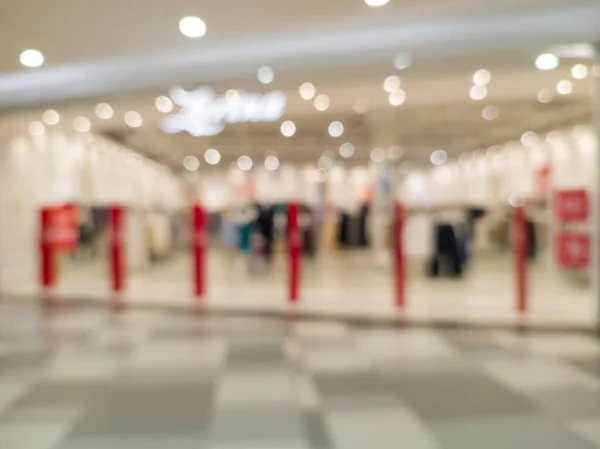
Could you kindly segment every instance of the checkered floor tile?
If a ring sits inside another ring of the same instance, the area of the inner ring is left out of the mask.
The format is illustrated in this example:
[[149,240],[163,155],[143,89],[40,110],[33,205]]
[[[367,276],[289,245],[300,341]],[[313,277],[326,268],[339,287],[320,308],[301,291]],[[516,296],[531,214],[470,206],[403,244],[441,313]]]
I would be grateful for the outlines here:
[[490,330],[354,327],[338,323],[227,316],[193,316],[182,313],[126,311],[117,316],[103,310],[85,307],[61,309],[47,315],[35,306],[0,303],[0,447],[9,449],[166,449],[322,449],[395,448],[425,449],[512,448],[579,449],[600,449],[600,340],[587,334],[501,332]]

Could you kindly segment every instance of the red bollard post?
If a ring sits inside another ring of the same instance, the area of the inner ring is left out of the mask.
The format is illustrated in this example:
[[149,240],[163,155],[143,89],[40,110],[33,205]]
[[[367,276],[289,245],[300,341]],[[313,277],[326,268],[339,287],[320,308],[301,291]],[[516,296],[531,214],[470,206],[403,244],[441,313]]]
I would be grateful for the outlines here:
[[525,211],[523,205],[513,207],[513,244],[515,271],[516,293],[516,308],[519,313],[524,313],[528,310],[527,295],[528,291],[527,278],[527,257],[528,247],[526,227]]
[[394,213],[393,260],[393,272],[395,287],[395,296],[396,306],[399,308],[404,308],[406,303],[405,292],[405,268],[404,245],[404,221],[405,219],[403,206],[399,202],[395,202],[394,207]]
[[206,230],[207,222],[205,212],[201,205],[195,204],[193,208],[193,251],[194,267],[193,271],[194,281],[194,292],[196,297],[203,297],[206,292],[206,261]]
[[111,274],[111,286],[114,293],[121,293],[125,288],[125,252],[124,245],[125,211],[122,205],[113,205],[109,211],[109,222],[110,226],[109,230],[110,234],[109,241],[109,251]]
[[56,265],[55,252],[56,246],[54,242],[53,229],[53,209],[49,207],[45,207],[40,210],[40,227],[39,231],[40,253],[40,281],[42,289],[45,292],[54,285],[56,277]]
[[297,302],[299,298],[300,268],[301,248],[301,239],[299,227],[299,206],[296,202],[289,205],[288,212],[288,240],[289,262],[289,301],[293,303]]

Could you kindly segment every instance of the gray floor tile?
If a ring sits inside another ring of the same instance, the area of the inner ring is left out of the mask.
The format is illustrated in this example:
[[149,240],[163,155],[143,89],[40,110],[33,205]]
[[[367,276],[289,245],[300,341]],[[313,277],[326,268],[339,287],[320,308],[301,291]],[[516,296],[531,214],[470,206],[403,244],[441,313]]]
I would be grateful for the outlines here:
[[356,394],[350,394],[330,395],[322,399],[322,408],[327,411],[338,410],[353,410],[357,411],[366,410],[386,410],[403,409],[406,407],[397,395],[390,393],[385,394],[381,393],[358,393]]
[[451,343],[466,353],[487,353],[502,352],[506,353],[506,349],[503,348],[495,342],[493,336],[490,332],[477,330],[473,331],[465,330],[453,330],[449,331],[442,331],[441,334]]
[[78,422],[73,432],[74,437],[93,437],[143,435],[165,435],[202,433],[207,430],[212,396],[212,389],[210,385],[203,385],[184,386],[172,385],[167,388],[156,385],[148,385],[143,387],[119,388],[114,390],[101,402],[94,404],[82,420]]
[[450,358],[443,359],[435,360],[429,359],[412,362],[401,361],[389,361],[383,362],[374,367],[373,371],[377,373],[378,377],[384,380],[419,379],[423,379],[431,377],[435,378],[445,375],[452,376],[471,373],[477,373],[482,372],[476,364],[469,359],[463,358],[452,359]]
[[5,370],[13,371],[22,370],[32,370],[39,371],[49,361],[49,354],[43,351],[19,351],[0,358],[0,374]]
[[444,449],[484,448],[489,449],[541,448],[546,449],[597,449],[597,447],[585,441],[566,429],[561,427],[557,421],[537,416],[515,416],[517,417],[482,419],[474,419],[457,422],[438,424],[430,426]]
[[113,436],[82,438],[70,438],[61,444],[51,449],[206,449],[206,439],[201,435],[182,435],[175,436],[150,435],[142,436]]
[[372,372],[351,372],[315,373],[313,376],[315,384],[322,397],[347,395],[350,396],[354,395],[375,394],[388,394],[392,392],[390,386]]
[[67,435],[70,425],[68,422],[49,422],[45,423],[31,422],[21,422],[17,423],[0,423],[0,447],[8,449],[51,449],[57,445]]
[[303,420],[305,433],[312,449],[328,449],[332,448],[330,437],[327,430],[326,430],[322,414],[316,411],[303,413]]
[[590,357],[586,358],[569,359],[569,363],[579,369],[589,374],[595,375],[600,378],[600,357]]
[[211,444],[247,442],[249,445],[253,442],[302,439],[306,438],[306,431],[301,413],[298,409],[290,408],[276,408],[256,407],[252,410],[240,409],[217,410],[213,415],[209,432]]
[[507,415],[531,412],[536,408],[523,396],[509,390],[490,378],[482,374],[472,373],[464,373],[445,376],[431,377],[423,379],[399,380],[392,383],[401,400],[411,407],[425,420],[473,418],[480,416]]
[[232,442],[210,444],[207,449],[314,449],[308,443],[303,440],[277,440],[275,441],[263,442],[246,442],[230,443]]
[[326,413],[324,418],[335,449],[362,449],[366,448],[389,449],[396,449],[400,447],[419,449],[440,449],[438,444],[433,435],[429,430],[414,414],[407,410],[365,410],[339,411]]
[[547,413],[566,420],[569,419],[600,416],[600,391],[575,387],[568,388],[552,389],[537,392],[527,395]]
[[600,449],[600,416],[578,420],[569,423],[569,429],[582,438],[591,443],[596,444]]
[[15,406],[22,407],[66,406],[88,406],[103,396],[109,388],[104,384],[96,384],[86,383],[82,384],[63,382],[52,382],[50,383],[39,383],[35,385],[24,394],[15,404]]

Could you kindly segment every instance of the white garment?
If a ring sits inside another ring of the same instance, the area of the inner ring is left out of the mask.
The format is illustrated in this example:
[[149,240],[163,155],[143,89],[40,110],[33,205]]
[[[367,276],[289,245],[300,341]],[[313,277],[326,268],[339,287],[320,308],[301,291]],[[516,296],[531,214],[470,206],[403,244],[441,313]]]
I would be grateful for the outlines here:
[[465,223],[466,219],[465,211],[457,209],[450,209],[448,210],[443,210],[435,212],[434,217],[434,221],[439,224],[444,224],[457,225]]

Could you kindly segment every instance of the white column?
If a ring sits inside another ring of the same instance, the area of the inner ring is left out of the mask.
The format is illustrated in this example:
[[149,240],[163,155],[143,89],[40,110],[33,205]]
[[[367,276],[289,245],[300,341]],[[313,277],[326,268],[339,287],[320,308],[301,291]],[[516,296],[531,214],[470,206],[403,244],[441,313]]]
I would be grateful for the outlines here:
[[[592,296],[595,307],[595,321],[600,331],[600,194],[599,189],[600,185],[599,181],[600,177],[600,159],[598,156],[598,146],[600,146],[600,115],[597,111],[596,116],[596,146],[597,144],[595,167],[595,175],[592,180],[589,189],[592,207],[592,226],[590,227],[591,261],[589,272],[591,282]],[[596,104],[599,104],[600,92],[600,82],[596,78]],[[600,60],[600,44],[596,44],[596,61]]]
[[395,179],[394,161],[389,159],[389,149],[397,144],[395,128],[392,117],[386,113],[372,113],[367,116],[367,121],[369,128],[371,149],[380,148],[385,154],[384,160],[370,163],[370,171],[374,194],[371,206],[369,229],[369,235],[375,264],[384,266],[389,262],[390,250],[388,239],[393,217],[393,204],[395,188]]

